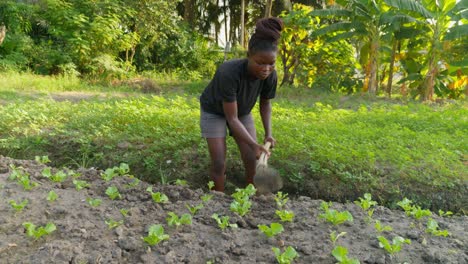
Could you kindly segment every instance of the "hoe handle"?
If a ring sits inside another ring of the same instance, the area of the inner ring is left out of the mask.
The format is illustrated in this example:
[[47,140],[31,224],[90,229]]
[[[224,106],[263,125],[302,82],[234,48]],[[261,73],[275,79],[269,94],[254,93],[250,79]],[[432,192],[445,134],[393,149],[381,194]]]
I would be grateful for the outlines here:
[[[265,152],[262,152],[260,156],[258,164],[261,165],[259,164],[263,165],[267,165],[268,156],[267,155]],[[269,141],[267,141],[264,146],[267,150],[269,150],[271,146],[271,142]]]

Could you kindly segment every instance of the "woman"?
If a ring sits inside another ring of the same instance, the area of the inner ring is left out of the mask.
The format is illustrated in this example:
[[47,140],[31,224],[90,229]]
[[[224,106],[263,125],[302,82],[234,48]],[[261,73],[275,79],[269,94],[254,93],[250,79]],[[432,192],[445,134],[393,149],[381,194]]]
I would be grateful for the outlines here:
[[249,42],[247,58],[228,61],[224,63],[219,67],[211,81],[205,89],[200,98],[201,110],[200,122],[202,137],[206,138],[211,159],[210,175],[215,184],[215,191],[224,191],[225,171],[226,143],[227,127],[239,147],[244,165],[247,183],[253,183],[253,179],[256,172],[256,160],[261,152],[269,153],[262,144],[257,143],[256,132],[251,111],[260,96],[260,112],[265,133],[264,142],[271,141],[272,147],[276,144],[272,135],[271,122],[271,115],[272,109],[270,101],[275,97],[277,82],[277,74],[275,70],[275,65],[278,49],[278,42],[284,23],[278,18],[266,18],[258,21],[256,25],[256,29]]

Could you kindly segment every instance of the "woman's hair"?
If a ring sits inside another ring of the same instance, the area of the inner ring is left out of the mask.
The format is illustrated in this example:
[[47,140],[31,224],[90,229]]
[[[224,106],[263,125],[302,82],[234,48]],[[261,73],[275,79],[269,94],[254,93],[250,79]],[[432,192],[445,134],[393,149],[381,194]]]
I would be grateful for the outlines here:
[[256,26],[255,33],[251,37],[249,41],[248,50],[251,55],[257,52],[262,51],[277,51],[278,47],[278,41],[281,35],[281,31],[283,30],[284,26],[283,22],[280,18],[272,17],[270,18],[264,18],[257,21]]

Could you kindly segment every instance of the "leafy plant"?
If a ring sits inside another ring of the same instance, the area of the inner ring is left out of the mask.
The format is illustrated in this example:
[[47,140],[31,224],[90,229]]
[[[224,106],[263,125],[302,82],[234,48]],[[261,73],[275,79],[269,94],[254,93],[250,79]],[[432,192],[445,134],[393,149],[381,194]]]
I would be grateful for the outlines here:
[[283,226],[279,223],[271,223],[270,227],[269,227],[266,225],[258,225],[258,228],[268,237],[272,237],[284,231],[284,230]]
[[51,180],[54,182],[55,182],[59,183],[64,181],[68,176],[64,171],[60,170],[55,173],[56,174],[51,174],[50,179]]
[[318,217],[326,220],[334,225],[342,224],[343,223],[347,221],[352,222],[353,222],[353,217],[349,211],[345,211],[341,212],[338,211],[333,209],[329,209],[329,206],[331,206],[331,201],[330,203],[322,202],[321,205],[322,210],[326,211],[318,216]]
[[385,237],[381,236],[378,236],[379,244],[380,247],[385,249],[390,255],[393,255],[401,250],[403,244],[411,244],[411,240],[402,238],[403,237],[397,236],[392,239],[392,245]]
[[164,194],[159,192],[155,192],[155,194],[152,190],[152,186],[150,186],[145,190],[149,192],[154,202],[159,203],[165,203],[169,201],[168,197]]
[[175,185],[182,186],[188,186],[188,184],[186,180],[177,179],[175,182]]
[[245,216],[250,210],[252,204],[250,200],[250,197],[254,195],[256,191],[255,187],[251,184],[249,184],[246,188],[242,189],[237,188],[235,193],[232,194],[232,197],[234,197],[234,201],[230,204],[230,210],[236,213],[241,216]]
[[101,174],[101,178],[105,181],[107,182],[111,180],[116,176],[117,176],[117,174],[114,168],[108,168],[104,171],[105,172]]
[[289,200],[288,195],[287,193],[283,194],[282,192],[277,192],[274,199],[279,209],[283,208],[283,207],[287,202]]
[[165,235],[163,226],[159,224],[157,225],[152,225],[149,227],[148,236],[144,237],[142,237],[143,240],[151,246],[153,246],[159,243],[164,240],[168,240],[169,239],[169,235],[166,234]]
[[22,224],[25,228],[26,230],[26,234],[30,237],[34,237],[36,240],[42,237],[42,236],[50,234],[56,230],[56,228],[55,224],[51,223],[47,223],[45,227],[38,227],[36,230],[36,225],[30,222],[26,222]]
[[14,208],[16,212],[21,212],[24,208],[29,202],[29,200],[27,199],[23,199],[21,203],[15,203],[17,202],[13,200],[9,200],[9,204]]
[[280,249],[275,247],[272,248],[273,251],[279,264],[288,264],[292,263],[293,260],[299,257],[298,253],[296,251],[293,247],[289,246],[288,246],[284,252],[282,253]]
[[9,166],[11,170],[11,172],[8,178],[8,180],[12,180],[12,181],[17,179],[25,175],[25,172],[22,171],[23,168],[21,167],[17,167],[13,164],[10,164]]
[[117,227],[121,225],[123,225],[124,221],[123,220],[117,221],[116,221],[112,219],[108,219],[110,220],[106,220],[105,222],[110,230],[111,229],[112,229]]
[[374,211],[374,209],[369,209],[373,206],[377,205],[377,202],[372,200],[372,197],[370,193],[365,193],[364,196],[364,198],[359,197],[359,201],[355,201],[354,203],[363,209],[368,214],[368,218],[371,219]]
[[450,235],[450,234],[447,229],[443,230],[440,230],[439,227],[438,222],[431,218],[429,218],[427,222],[427,225],[426,232],[431,234],[435,236],[441,236],[446,237]]
[[38,186],[38,183],[32,181],[29,176],[28,174],[24,174],[20,176],[17,179],[18,183],[22,185],[25,191],[26,190],[31,190],[35,187]]
[[186,205],[187,209],[189,210],[192,215],[195,215],[198,211],[199,210],[203,208],[204,207],[203,203],[201,203],[195,206],[191,206],[187,204]]
[[332,231],[330,234],[330,239],[332,242],[334,246],[336,242],[341,236],[347,235],[346,234],[346,232],[341,232],[341,233],[337,235],[336,232],[337,231]]
[[207,185],[208,185],[208,189],[211,190],[212,190],[215,185],[213,181],[209,181]]
[[119,212],[120,212],[122,216],[127,217],[128,215],[129,210],[127,209],[122,208],[122,209],[119,210]]
[[73,184],[75,185],[76,190],[78,190],[78,191],[85,188],[89,187],[90,185],[89,183],[83,180],[73,180]]
[[58,197],[57,193],[55,191],[51,190],[48,194],[46,199],[51,202],[55,201]]
[[201,196],[201,200],[205,203],[212,199],[213,195],[209,194],[203,194],[205,195]]
[[51,162],[49,158],[47,157],[49,156],[35,156],[35,161],[40,162],[38,163],[45,164]]
[[412,201],[406,198],[404,198],[404,199],[396,204],[400,206],[400,207],[404,209],[405,213],[409,216],[411,216],[418,220],[423,217],[426,216],[431,216],[432,214],[430,210],[425,209],[421,209],[421,207],[419,206],[412,205]]
[[121,199],[121,193],[120,195],[118,188],[114,186],[111,186],[107,188],[105,193],[113,200],[118,199],[116,198]]
[[351,258],[348,257],[348,249],[344,247],[340,246],[337,246],[333,249],[332,254],[340,264],[360,264],[359,260]]
[[218,225],[221,229],[222,230],[226,229],[227,227],[236,228],[238,227],[237,224],[230,224],[229,221],[229,216],[222,216],[221,218],[217,215],[219,214],[214,213],[211,217],[211,218],[215,219]]
[[293,211],[283,210],[276,210],[275,213],[279,218],[280,216],[281,221],[286,222],[292,222],[295,216]]
[[134,179],[133,180],[131,183],[124,185],[127,187],[134,187],[138,186],[141,181],[142,180],[140,180],[137,178],[133,176],[129,177]]
[[449,211],[444,212],[444,211],[439,209],[439,210],[438,212],[439,216],[443,217],[447,217],[453,215],[453,212]]
[[387,231],[391,231],[394,229],[391,226],[387,225],[383,226],[379,220],[376,220],[374,226],[375,228],[379,233]]
[[86,200],[90,206],[91,205],[92,207],[96,207],[99,206],[102,202],[102,200],[97,198],[95,199],[90,198],[86,198]]
[[177,228],[182,225],[191,225],[192,223],[192,217],[191,215],[186,213],[186,214],[181,215],[180,218],[174,212],[170,212],[168,213],[169,217],[165,219],[167,220],[169,226],[171,226],[175,225],[176,227]]

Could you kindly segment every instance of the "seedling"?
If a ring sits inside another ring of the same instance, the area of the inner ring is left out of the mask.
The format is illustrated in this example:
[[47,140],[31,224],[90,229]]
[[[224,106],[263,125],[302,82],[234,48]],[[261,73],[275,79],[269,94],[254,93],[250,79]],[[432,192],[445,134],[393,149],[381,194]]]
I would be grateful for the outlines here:
[[29,202],[29,200],[27,199],[23,199],[21,203],[15,203],[17,202],[13,200],[9,200],[9,204],[14,208],[17,213],[22,211],[24,208]]
[[329,206],[331,206],[331,202],[327,203],[322,201],[321,206],[322,210],[326,211],[325,212],[319,215],[319,218],[325,219],[329,222],[335,225],[341,224],[347,221],[352,222],[353,222],[353,217],[349,211],[346,211],[340,212],[333,209],[329,209]]
[[30,237],[34,237],[36,240],[40,238],[45,235],[47,235],[51,233],[56,230],[56,226],[52,223],[47,223],[45,227],[38,227],[36,230],[36,225],[30,222],[26,222],[22,224],[25,228],[26,230],[26,234]]
[[250,210],[250,208],[252,204],[249,200],[247,196],[245,199],[246,200],[237,200],[233,201],[230,205],[230,210],[233,212],[237,213],[241,217],[246,215]]
[[195,206],[191,206],[187,204],[185,205],[188,209],[192,215],[195,215],[198,211],[199,210],[203,208],[204,207],[203,203],[201,203]]
[[81,173],[77,172],[76,172],[73,170],[69,170],[68,172],[68,176],[69,176],[75,179],[80,177],[81,175]]
[[117,174],[122,176],[128,174],[130,171],[129,165],[125,163],[122,163],[118,166],[120,167],[114,167],[114,170]]
[[168,240],[169,239],[169,235],[166,234],[165,235],[163,226],[159,224],[157,225],[153,225],[149,227],[148,236],[144,237],[142,237],[143,240],[151,246],[153,246],[159,243],[164,240]]
[[282,192],[277,192],[277,193],[274,199],[275,199],[277,205],[279,209],[282,209],[283,207],[287,202],[289,200],[288,195],[287,193],[283,194]]
[[169,217],[165,219],[167,220],[169,226],[171,226],[175,225],[176,227],[177,228],[182,225],[191,225],[192,223],[192,217],[191,215],[186,213],[186,214],[181,215],[181,217],[177,216],[174,212],[170,212],[168,213]]
[[208,185],[208,189],[211,190],[212,190],[215,185],[213,181],[209,181],[207,185]]
[[129,177],[134,179],[133,180],[131,183],[124,185],[127,187],[134,187],[138,186],[141,181],[137,178],[136,178],[133,176]]
[[49,158],[47,157],[49,156],[35,156],[35,161],[40,162],[38,163],[45,164],[51,162]]
[[237,224],[230,224],[229,221],[229,216],[223,216],[220,218],[216,213],[212,215],[211,218],[215,219],[217,223],[219,228],[224,231],[227,227],[236,228],[238,227]]
[[52,202],[55,201],[58,197],[58,195],[54,192],[56,191],[51,190],[48,194],[46,199],[48,199],[46,200]]
[[447,217],[453,215],[453,212],[449,211],[444,212],[444,211],[439,209],[439,210],[438,212],[439,216],[443,217]]
[[122,208],[122,209],[119,210],[122,215],[122,216],[127,217],[128,215],[129,210],[127,209]]
[[118,199],[116,198],[121,199],[121,195],[118,190],[115,186],[111,186],[107,188],[105,193],[113,200]]
[[83,180],[73,180],[73,184],[74,184],[77,191],[78,191],[85,188],[89,187],[90,185],[89,183]]
[[409,244],[411,244],[411,240],[402,238],[403,237],[398,236],[394,237],[391,245],[390,243],[386,238],[382,236],[378,236],[379,244],[380,247],[383,248],[392,256],[400,251],[401,251],[402,246],[404,243]]
[[24,190],[31,190],[35,187],[38,186],[38,183],[31,181],[28,174],[23,174],[17,179],[19,184],[21,184],[23,186]]
[[344,247],[340,246],[338,246],[333,249],[332,254],[340,264],[360,264],[359,260],[351,258],[350,259],[347,255],[348,253],[348,249]]
[[86,201],[89,202],[87,203],[93,207],[95,207],[99,206],[102,202],[102,200],[100,199],[95,198],[97,199],[87,198],[86,197]]
[[121,225],[123,225],[124,221],[123,220],[117,221],[110,219],[108,220],[107,220],[104,222],[108,225],[108,229],[112,229],[117,227]]
[[404,199],[396,204],[400,206],[400,207],[404,209],[404,210],[408,216],[411,216],[418,220],[423,217],[426,216],[430,216],[433,214],[430,212],[431,211],[426,209],[424,210],[419,206],[412,205],[412,201],[406,198],[404,198]]
[[150,186],[145,190],[149,192],[154,202],[159,203],[165,203],[169,201],[168,197],[166,195],[159,192],[155,192],[155,194],[152,190],[152,186]]
[[266,225],[258,225],[258,228],[269,238],[274,236],[284,231],[284,230],[283,226],[279,223],[271,223],[270,227],[269,227]]
[[21,176],[25,174],[22,170],[24,168],[20,167],[16,167],[15,165],[11,164],[9,166],[11,170],[11,172],[8,178],[8,180],[12,180],[12,181],[17,179],[21,177]]
[[238,188],[236,188],[236,192],[233,194],[232,195],[236,200],[238,199],[242,199],[245,197],[249,197],[253,196],[256,192],[256,191],[255,187],[251,184],[249,184],[246,188],[242,189]]
[[374,226],[375,228],[379,233],[387,231],[391,231],[394,229],[391,226],[387,225],[382,225],[380,221],[378,220],[376,220]]
[[60,170],[57,173],[53,174],[49,177],[53,182],[55,182],[59,183],[64,181],[68,176],[64,171]]
[[175,185],[182,186],[188,186],[188,184],[186,180],[177,179],[175,182]]
[[114,168],[108,168],[104,171],[105,172],[101,174],[101,178],[105,181],[107,182],[111,180],[116,176],[117,176],[117,172],[116,174],[115,170]]
[[364,194],[364,198],[359,197],[359,201],[355,201],[354,203],[359,206],[365,211],[369,210],[371,207],[377,205],[377,203],[376,201],[372,201],[372,197],[371,194],[367,193],[366,193]]
[[293,247],[289,246],[288,246],[284,252],[282,254],[280,249],[275,247],[272,248],[273,251],[279,264],[290,264],[295,258],[299,257],[298,253],[296,251]]
[[282,222],[292,222],[295,216],[293,211],[283,210],[276,210],[275,213],[280,218]]
[[201,200],[205,203],[211,200],[213,196],[214,195],[208,194],[203,194],[205,195],[201,196]]
[[431,234],[435,236],[441,236],[446,237],[450,235],[450,234],[447,229],[443,230],[440,230],[437,221],[431,218],[429,218],[427,222],[427,225],[426,232]]
[[340,234],[336,235],[336,231],[332,231],[330,234],[330,239],[332,242],[334,246],[336,242],[341,236],[347,235],[345,234],[348,232],[341,232]]

